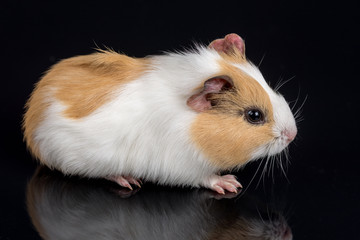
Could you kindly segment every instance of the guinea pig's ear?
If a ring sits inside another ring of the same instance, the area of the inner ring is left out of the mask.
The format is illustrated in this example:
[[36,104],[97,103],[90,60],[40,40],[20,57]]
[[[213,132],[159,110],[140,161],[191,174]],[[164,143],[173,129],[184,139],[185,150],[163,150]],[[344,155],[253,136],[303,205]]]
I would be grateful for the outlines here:
[[211,109],[212,106],[210,100],[208,100],[209,93],[210,94],[215,93],[219,93],[233,88],[233,82],[230,77],[226,76],[218,76],[205,81],[205,82],[202,90],[198,93],[191,96],[187,101],[187,105],[197,112],[202,112],[206,110]]
[[237,51],[239,52],[243,55],[245,55],[245,44],[243,39],[238,35],[234,33],[232,33],[227,35],[226,34],[225,38],[219,39],[217,39],[211,42],[208,47],[211,48],[215,49],[217,52],[221,53],[225,53],[227,54],[235,52],[233,51]]

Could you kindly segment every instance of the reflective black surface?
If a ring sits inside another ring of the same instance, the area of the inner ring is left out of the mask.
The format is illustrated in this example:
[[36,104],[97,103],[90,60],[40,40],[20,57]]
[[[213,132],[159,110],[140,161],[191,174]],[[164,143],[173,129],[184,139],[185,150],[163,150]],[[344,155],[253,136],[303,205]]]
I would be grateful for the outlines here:
[[[359,68],[358,3],[345,1],[334,3],[317,1],[296,3],[289,1],[256,3],[248,1],[192,3],[168,1],[161,2],[143,1],[102,3],[89,1],[85,4],[48,1],[43,3],[31,1],[4,1],[0,7],[2,87],[1,102],[2,132],[1,136],[0,197],[0,239],[70,239],[248,239],[252,233],[262,240],[266,236],[289,236],[291,231],[294,239],[357,239],[360,213],[359,140]],[[286,177],[278,165],[257,161],[235,173],[246,189],[237,196],[227,196],[223,199],[204,189],[185,189],[162,187],[147,183],[135,193],[129,193],[106,181],[63,177],[60,173],[38,168],[37,164],[26,151],[20,127],[24,104],[35,83],[46,69],[60,59],[80,54],[89,54],[96,44],[108,46],[132,56],[142,56],[191,45],[192,41],[208,42],[233,31],[245,38],[247,49],[247,57],[256,64],[261,63],[260,69],[273,87],[279,79],[294,78],[279,90],[291,104],[299,97],[296,110],[307,96],[302,113],[304,120],[299,123],[299,134],[290,147],[290,165],[285,169]],[[262,176],[263,169],[267,170]]]
[[282,213],[274,209],[268,204],[249,194],[243,195],[228,194],[224,196],[217,195],[210,191],[202,189],[171,189],[146,185],[141,189],[131,191],[100,181],[88,180],[73,178],[65,178],[59,173],[55,173],[40,167],[29,183],[26,196],[28,212],[35,227],[41,236],[45,239],[235,239],[292,239],[292,234]]

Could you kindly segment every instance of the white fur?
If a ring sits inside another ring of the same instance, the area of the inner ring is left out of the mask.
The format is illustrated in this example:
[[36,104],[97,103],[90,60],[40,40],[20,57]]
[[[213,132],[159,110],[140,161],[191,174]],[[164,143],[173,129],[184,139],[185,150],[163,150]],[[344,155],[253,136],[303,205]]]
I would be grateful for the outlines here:
[[[36,130],[34,140],[38,145],[42,160],[47,165],[58,169],[67,174],[78,174],[90,177],[105,177],[115,175],[129,175],[147,180],[174,185],[189,185],[193,186],[208,185],[209,177],[218,171],[191,142],[189,130],[190,126],[197,114],[186,105],[186,101],[194,92],[195,88],[207,79],[216,75],[220,69],[218,62],[220,56],[215,50],[200,48],[195,52],[151,57],[154,70],[148,72],[141,77],[123,86],[119,86],[115,99],[101,107],[87,117],[75,120],[64,117],[63,112],[65,108],[60,102],[53,99],[51,104],[46,113],[46,118]],[[293,119],[286,103],[281,96],[274,93],[266,83],[261,74],[254,66],[249,64],[237,66],[255,78],[268,93],[274,108],[275,117],[277,124],[273,132],[277,134]],[[254,158],[278,151],[284,147],[279,143],[270,150],[259,149],[254,154]]]

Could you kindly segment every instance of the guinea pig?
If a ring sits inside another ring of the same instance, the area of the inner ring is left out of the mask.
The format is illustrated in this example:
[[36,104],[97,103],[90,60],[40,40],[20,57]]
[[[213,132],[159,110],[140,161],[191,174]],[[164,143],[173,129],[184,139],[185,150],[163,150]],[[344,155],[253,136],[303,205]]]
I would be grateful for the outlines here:
[[78,56],[63,60],[51,67],[37,84],[25,106],[26,110],[23,121],[24,138],[30,151],[41,163],[53,169],[57,169],[66,174],[94,178],[104,178],[114,181],[120,185],[132,189],[132,185],[140,185],[142,180],[175,186],[205,187],[224,195],[225,191],[236,192],[242,186],[232,174],[220,176],[221,172],[241,167],[252,160],[277,154],[284,150],[297,134],[296,122],[290,108],[283,96],[271,89],[256,66],[245,58],[245,45],[243,39],[236,34],[228,34],[222,39],[216,39],[207,46],[199,45],[194,50],[139,58],[134,58],[119,54],[110,50],[101,50],[90,55]]

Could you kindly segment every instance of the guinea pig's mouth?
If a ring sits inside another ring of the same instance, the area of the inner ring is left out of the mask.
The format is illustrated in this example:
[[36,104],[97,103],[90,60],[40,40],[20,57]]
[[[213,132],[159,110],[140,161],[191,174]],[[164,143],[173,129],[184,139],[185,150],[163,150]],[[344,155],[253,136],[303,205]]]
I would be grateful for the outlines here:
[[284,150],[288,148],[290,142],[282,135],[278,135],[280,136],[273,137],[275,138],[270,142],[267,144],[265,156],[275,156],[282,153]]
[[264,145],[258,148],[253,154],[252,159],[255,160],[260,158],[267,159],[267,161],[269,161],[273,159],[278,161],[282,161],[283,157],[284,156],[287,162],[289,158],[289,148],[288,150],[289,143],[285,138],[280,135],[279,135],[275,137],[271,140],[271,141]]
[[277,162],[280,167],[284,172],[285,173],[283,166],[283,162],[285,158],[285,165],[287,166],[289,162],[289,145],[290,141],[289,141],[285,138],[282,136],[275,138],[274,141],[269,144],[270,146],[269,145],[268,160],[270,158]]

